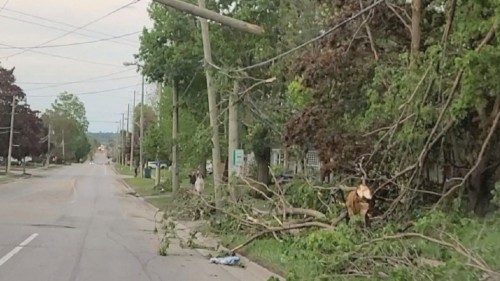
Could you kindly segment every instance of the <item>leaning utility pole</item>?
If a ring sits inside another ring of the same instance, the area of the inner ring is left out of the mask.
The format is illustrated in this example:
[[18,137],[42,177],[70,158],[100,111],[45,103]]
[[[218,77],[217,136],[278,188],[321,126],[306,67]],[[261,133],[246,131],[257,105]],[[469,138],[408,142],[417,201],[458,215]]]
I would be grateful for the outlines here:
[[134,115],[135,107],[136,93],[134,89],[134,94],[132,112],[132,124],[131,137],[131,141],[130,160],[130,170],[132,171],[134,163],[133,164],[134,158],[134,138],[135,132],[134,134],[135,128],[135,113]]
[[143,151],[144,131],[144,114],[143,110],[144,106],[144,75],[142,75],[142,81],[141,98],[140,117],[140,135],[139,139],[140,145],[140,170],[141,178],[143,178],[143,173],[144,165],[143,160],[144,162],[143,155]]
[[204,3],[198,7],[194,5],[182,1],[176,0],[153,0],[183,12],[191,14],[199,17],[204,19],[208,19],[239,30],[259,35],[265,31],[262,27],[239,20],[226,16],[220,14],[210,10],[206,9]]
[[172,190],[174,193],[178,191],[180,186],[179,180],[178,149],[178,124],[179,126],[178,117],[178,85],[177,79],[173,78],[172,97],[172,138],[173,142],[172,149]]
[[6,172],[7,174],[10,173],[11,166],[12,150],[13,144],[14,124],[16,101],[16,96],[14,95],[13,94],[12,99],[11,108],[12,106],[11,113],[10,130],[9,145],[8,150],[7,163]]
[[205,67],[209,105],[210,125],[212,128],[212,163],[214,178],[214,187],[217,207],[220,207],[221,201],[221,192],[220,188],[221,184],[222,173],[220,165],[220,148],[218,127],[218,118],[217,97],[212,84],[212,79],[209,67],[209,64],[213,64],[212,60],[208,26],[207,19],[232,27],[238,30],[255,34],[261,34],[265,31],[262,27],[216,13],[205,8],[205,0],[198,0],[199,7],[179,0],[153,0],[168,6],[180,11],[200,17],[203,45],[204,51]]
[[[222,197],[221,188],[222,176],[221,165],[219,133],[218,111],[217,102],[217,94],[215,91],[211,75],[210,64],[213,64],[212,58],[208,24],[206,19],[200,18],[202,36],[202,40],[204,52],[204,57],[205,61],[204,66],[206,75],[208,99],[209,107],[210,125],[212,129],[212,167],[214,178],[214,185],[216,204],[217,209],[221,207],[221,201]],[[203,10],[205,7],[205,0],[198,0],[199,5]]]

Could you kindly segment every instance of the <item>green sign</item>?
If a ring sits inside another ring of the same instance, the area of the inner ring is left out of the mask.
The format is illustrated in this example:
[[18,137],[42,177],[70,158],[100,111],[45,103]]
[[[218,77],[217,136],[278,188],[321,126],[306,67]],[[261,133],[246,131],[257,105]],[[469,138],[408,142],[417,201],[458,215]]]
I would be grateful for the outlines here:
[[235,167],[236,168],[244,165],[244,150],[242,149],[237,149],[233,150],[233,167]]

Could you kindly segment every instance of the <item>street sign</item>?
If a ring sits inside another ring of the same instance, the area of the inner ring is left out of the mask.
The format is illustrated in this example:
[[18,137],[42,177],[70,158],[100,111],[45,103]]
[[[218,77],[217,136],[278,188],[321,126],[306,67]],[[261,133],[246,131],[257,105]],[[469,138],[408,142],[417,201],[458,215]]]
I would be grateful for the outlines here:
[[235,149],[233,152],[233,166],[236,170],[239,167],[243,166],[244,162],[244,150],[242,149]]

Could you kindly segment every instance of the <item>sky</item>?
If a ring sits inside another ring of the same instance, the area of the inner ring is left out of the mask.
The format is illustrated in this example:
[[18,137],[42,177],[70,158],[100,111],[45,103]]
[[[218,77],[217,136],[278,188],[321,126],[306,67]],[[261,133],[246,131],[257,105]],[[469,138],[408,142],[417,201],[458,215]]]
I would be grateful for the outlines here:
[[[147,11],[151,0],[45,0],[41,1],[25,0],[0,0],[0,65],[8,69],[15,67],[16,84],[24,90],[27,96],[27,102],[33,109],[43,111],[53,103],[58,93],[66,91],[76,94],[85,105],[88,119],[90,132],[116,132],[123,112],[126,116],[128,103],[132,106],[134,89],[137,93],[136,102],[140,101],[141,77],[135,66],[124,66],[123,62],[134,62],[133,55],[138,52],[140,31],[145,27],[151,26]],[[146,85],[146,102],[154,90],[151,85]]]

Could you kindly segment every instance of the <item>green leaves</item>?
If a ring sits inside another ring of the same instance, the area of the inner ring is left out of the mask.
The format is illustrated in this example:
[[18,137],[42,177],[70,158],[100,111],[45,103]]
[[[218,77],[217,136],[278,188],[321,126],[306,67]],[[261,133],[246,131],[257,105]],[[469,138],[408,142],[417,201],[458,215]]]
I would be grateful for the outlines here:
[[52,139],[55,145],[53,152],[55,154],[62,158],[63,144],[64,142],[65,157],[68,159],[77,161],[85,158],[90,151],[91,147],[86,134],[87,133],[88,123],[84,104],[79,100],[77,96],[67,92],[62,92],[52,105],[52,109],[47,109],[42,118],[44,121],[46,127],[51,126],[54,133]]
[[302,85],[302,80],[298,78],[297,78],[288,84],[288,100],[292,107],[296,109],[302,109],[308,104],[312,101],[312,95],[311,90]]

